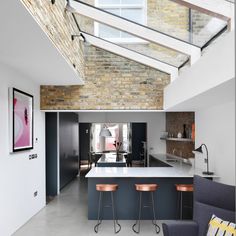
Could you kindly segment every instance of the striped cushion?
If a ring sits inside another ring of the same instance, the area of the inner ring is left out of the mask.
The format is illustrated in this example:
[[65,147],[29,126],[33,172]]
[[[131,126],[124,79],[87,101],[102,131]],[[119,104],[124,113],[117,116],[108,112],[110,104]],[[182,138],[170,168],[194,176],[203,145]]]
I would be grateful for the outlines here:
[[214,215],[212,215],[212,217],[209,223],[208,228],[207,236],[236,236],[236,224],[232,223],[228,221],[225,221],[219,218]]

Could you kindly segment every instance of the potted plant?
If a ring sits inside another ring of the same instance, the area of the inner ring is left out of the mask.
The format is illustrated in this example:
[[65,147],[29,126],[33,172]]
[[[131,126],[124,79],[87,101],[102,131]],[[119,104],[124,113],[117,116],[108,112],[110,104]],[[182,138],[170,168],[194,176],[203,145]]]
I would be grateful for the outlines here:
[[119,151],[122,144],[123,143],[115,140],[113,144],[115,146],[116,150],[116,161],[119,161]]

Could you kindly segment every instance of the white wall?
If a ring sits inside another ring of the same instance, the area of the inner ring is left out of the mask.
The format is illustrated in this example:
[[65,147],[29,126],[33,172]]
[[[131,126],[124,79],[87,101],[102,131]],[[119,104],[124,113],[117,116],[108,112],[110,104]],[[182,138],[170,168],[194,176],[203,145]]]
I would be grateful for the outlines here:
[[235,31],[228,33],[223,37],[217,40],[211,47],[206,50],[202,56],[196,63],[186,70],[181,72],[179,77],[164,89],[164,109],[170,109],[178,104],[188,100],[231,79],[235,77]]
[[[220,178],[215,180],[223,183],[235,185],[235,100],[230,102],[224,103],[219,105],[199,110],[195,112],[196,136],[196,141],[195,146],[197,147],[204,143],[207,145],[209,152],[210,170],[215,172]],[[206,169],[202,156],[196,155],[196,166]]]
[[165,113],[163,112],[112,112],[108,113],[100,112],[80,112],[79,115],[80,123],[87,123],[85,122],[92,123],[109,122],[113,123],[118,122],[116,123],[123,122],[146,122],[147,124],[147,132],[148,152],[149,154],[160,153],[165,153],[166,151],[166,145],[165,141],[160,140],[161,132],[166,130],[165,129]]
[[[44,129],[45,125],[44,113],[40,112],[40,103],[39,96],[40,90],[39,86],[34,83],[24,75],[7,66],[0,64],[0,184],[1,188],[0,201],[0,235],[5,236],[10,235],[26,222],[41,209],[45,206],[45,137],[44,139],[45,133]],[[25,151],[13,154],[9,154],[9,134],[8,129],[9,125],[8,108],[8,87],[15,87],[31,94],[34,96],[34,149],[30,151]],[[34,154],[37,153],[38,157],[37,159],[29,160],[29,154]],[[38,190],[38,196],[34,198],[33,193]],[[35,144],[35,138],[38,137],[38,142]]]
[[[78,73],[68,60],[65,60],[65,58],[52,42],[50,38],[45,33],[30,13],[23,4],[22,1],[1,1],[0,14],[0,27],[1,31],[0,44],[0,61],[8,64],[28,74],[35,81],[45,85],[73,85],[84,84]],[[11,18],[9,15],[10,12]]]

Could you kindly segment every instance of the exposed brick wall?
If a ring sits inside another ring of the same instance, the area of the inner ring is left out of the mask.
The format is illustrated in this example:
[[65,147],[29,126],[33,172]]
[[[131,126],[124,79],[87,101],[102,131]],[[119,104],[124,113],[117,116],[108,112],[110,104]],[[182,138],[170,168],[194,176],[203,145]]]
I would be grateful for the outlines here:
[[[86,84],[81,89],[81,101],[81,109],[96,107],[96,109],[162,109],[163,100],[163,88],[169,83],[170,79],[168,74],[159,71],[113,54],[104,51],[94,47],[87,47],[85,51],[85,58],[86,62],[85,66],[86,80]],[[91,95],[86,98],[85,95]],[[91,88],[95,89],[92,92]]]
[[188,8],[182,6],[169,0],[147,0],[147,25],[152,28],[184,40],[188,40],[189,35],[188,33],[189,21]]
[[[188,142],[169,141],[168,142],[167,140],[166,151],[167,153],[172,154],[183,157],[184,158],[190,158],[194,157],[194,154],[192,152],[194,149],[194,143]],[[175,150],[173,154],[173,152],[174,148],[176,151]]]
[[160,72],[154,69],[104,51],[89,45],[85,51],[85,85],[81,86],[73,86],[72,93],[70,87],[48,86],[41,86],[41,109],[48,109],[108,109],[127,109],[131,110],[146,109],[162,109],[163,101],[163,89],[169,82],[170,78],[168,74]]
[[[194,124],[194,112],[167,112],[166,115],[166,130],[169,134],[173,134],[175,138],[176,137],[177,137],[178,132],[184,133],[183,132],[183,125],[186,124],[186,131],[190,130],[193,122]],[[179,156],[182,152],[182,157],[188,158],[190,157],[194,157],[194,155],[192,152],[194,149],[194,143],[192,142],[169,141],[166,141],[166,152],[172,154],[173,154],[173,150],[175,149],[175,153],[174,154]],[[188,136],[188,131],[187,134]]]
[[80,41],[78,40],[71,42],[71,34],[79,33],[71,14],[71,13],[65,11],[65,0],[56,0],[54,5],[52,5],[50,0],[21,0],[24,5],[28,9],[35,19],[57,48],[62,54],[67,61],[72,65],[74,64],[78,73],[81,78],[84,78],[84,66],[83,47]]
[[52,109],[67,110],[76,109],[80,109],[79,103],[80,97],[80,87],[78,86],[41,86],[41,109],[48,109],[48,110]]
[[23,3],[62,54],[70,63],[75,65],[81,77],[83,77],[85,82],[85,86],[41,86],[41,108],[44,109],[161,109],[163,102],[163,88],[170,82],[169,75],[145,66],[93,47],[84,45],[78,40],[71,41],[71,34],[79,32],[70,13],[64,10],[65,4],[64,0],[57,0],[53,6],[49,0],[22,0]]
[[[64,10],[65,4],[65,0],[57,0],[53,6],[49,0],[21,0],[23,2],[56,46],[70,63],[75,65],[81,77],[84,78],[85,85],[81,86],[41,86],[41,109],[131,109],[162,109],[163,103],[163,88],[169,83],[170,79],[167,74],[121,57],[82,43],[77,39],[71,42],[71,33],[78,33],[78,30],[70,13]],[[164,0],[147,0],[147,25],[153,28],[187,40],[189,36],[187,30],[189,26],[188,9],[170,1]],[[145,44],[138,44],[126,45],[126,47],[133,49],[137,49],[161,60],[177,66],[186,60],[186,56],[182,54],[166,48],[150,43]],[[94,28],[94,22],[86,18],[78,17],[79,22],[82,29],[93,34]],[[84,0],[89,3],[94,5],[94,0]],[[196,30],[200,30],[203,24],[199,24]]]

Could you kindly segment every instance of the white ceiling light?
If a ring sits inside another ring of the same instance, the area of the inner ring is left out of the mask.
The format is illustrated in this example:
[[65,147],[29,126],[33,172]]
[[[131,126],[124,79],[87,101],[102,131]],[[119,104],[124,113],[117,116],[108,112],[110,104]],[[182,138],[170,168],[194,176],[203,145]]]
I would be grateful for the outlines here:
[[107,113],[105,113],[105,123],[104,123],[99,135],[99,136],[104,137],[112,137],[112,135],[109,129],[108,130],[107,119]]
[[105,137],[111,137],[112,135],[110,131],[106,125],[103,125],[105,126],[101,129],[100,134],[100,136]]

